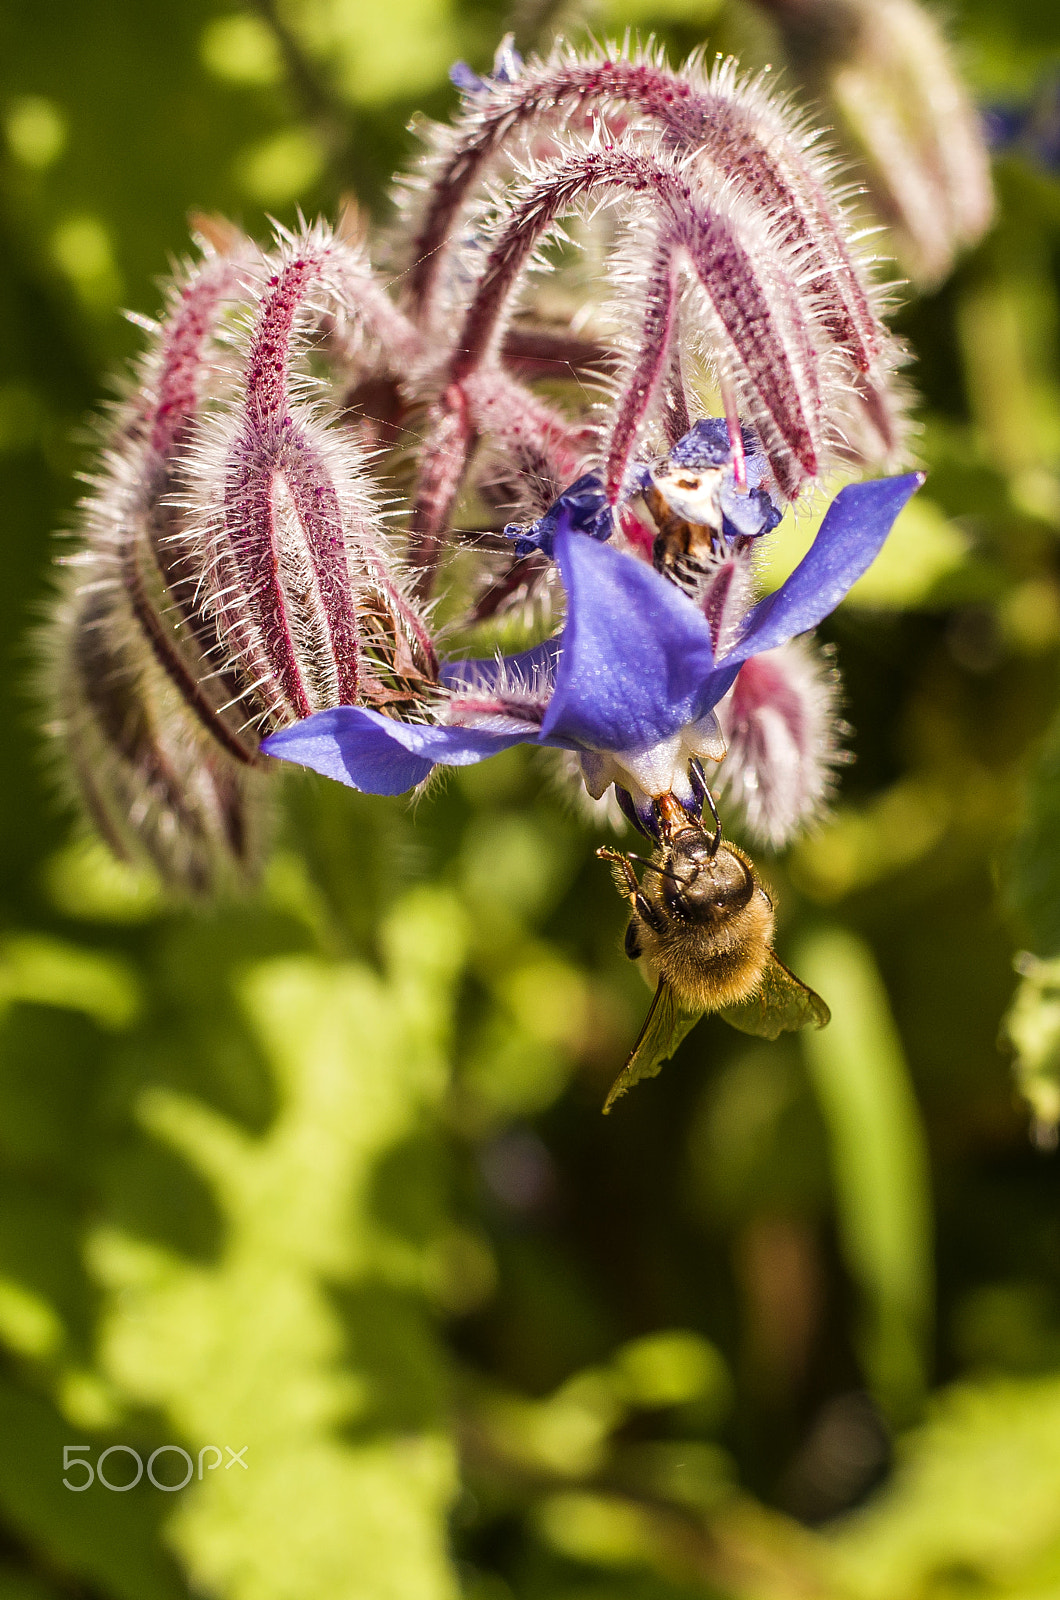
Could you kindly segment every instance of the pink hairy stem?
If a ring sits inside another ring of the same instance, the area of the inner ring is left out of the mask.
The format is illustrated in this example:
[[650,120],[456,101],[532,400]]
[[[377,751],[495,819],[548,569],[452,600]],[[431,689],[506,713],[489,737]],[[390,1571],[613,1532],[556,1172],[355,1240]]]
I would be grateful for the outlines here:
[[468,411],[466,388],[470,377],[497,355],[505,309],[536,242],[569,208],[601,182],[606,159],[600,154],[571,161],[551,170],[513,210],[499,240],[493,248],[454,345],[446,389],[432,414],[429,441],[421,460],[420,479],[411,521],[410,559],[418,569],[417,594],[429,594],[441,548],[442,533],[459,489],[475,437]]
[[613,352],[600,342],[553,329],[530,326],[513,326],[508,329],[503,342],[503,356],[506,365],[524,377],[576,378],[585,374],[599,373],[607,369],[613,358]]
[[310,289],[323,275],[324,261],[321,256],[304,255],[293,258],[269,283],[270,292],[263,300],[253,335],[244,376],[246,394],[245,411],[250,422],[260,428],[282,421],[288,416],[288,381],[290,346],[296,315],[305,303]]
[[721,654],[734,643],[740,622],[745,613],[750,598],[753,579],[750,554],[744,551],[726,556],[715,569],[704,591],[699,597],[699,603],[710,626],[716,654]]
[[668,443],[672,446],[687,434],[691,426],[683,370],[679,348],[674,344],[671,351],[671,359],[666,378],[663,401],[663,422]]
[[130,605],[156,660],[180,692],[185,703],[208,733],[239,763],[251,766],[257,764],[257,754],[228,725],[179,649],[173,631],[158,614],[147,593],[139,565],[137,548],[134,540],[124,540],[120,560],[123,583]]
[[[117,751],[130,770],[141,777],[153,798],[177,816],[190,834],[202,835],[202,823],[160,738],[153,714],[137,692],[135,668],[124,646],[111,635],[105,601],[101,595],[90,592],[82,599],[79,625],[73,637],[72,667],[79,684],[79,698],[88,706],[110,748]],[[104,800],[100,774],[90,773],[86,788],[93,814],[107,818],[106,835],[113,838],[113,826]]]
[[543,513],[564,487],[583,471],[585,458],[595,435],[592,429],[575,424],[513,379],[501,368],[489,365],[468,376],[463,388],[474,433],[500,449],[511,461],[518,475],[534,484],[533,498],[539,511]]
[[[515,287],[540,237],[583,198],[610,190],[651,197],[661,253],[680,251],[704,289],[727,338],[726,360],[741,367],[758,412],[768,420],[773,438],[763,440],[780,487],[792,499],[804,478],[816,476],[818,418],[808,421],[801,388],[813,389],[812,342],[796,297],[783,291],[780,307],[730,219],[701,205],[683,176],[636,148],[611,147],[572,156],[549,169],[522,190],[494,247],[466,314],[451,367],[449,395],[460,389],[475,368],[492,356]],[[809,362],[808,375],[797,372],[790,347],[795,343],[800,366]]]
[[[602,374],[614,361],[614,351],[598,341],[580,337],[559,329],[529,325],[509,327],[503,342],[504,367],[525,378],[577,379],[584,376]],[[352,419],[367,422],[378,432],[377,443],[384,449],[395,448],[409,408],[402,389],[404,373],[395,362],[384,371],[370,373],[354,383],[344,401],[344,408]]]
[[[678,296],[677,272],[672,247],[664,246],[653,262],[646,279],[644,289],[646,306],[638,352],[623,378],[623,387],[613,420],[604,473],[605,488],[611,505],[617,504],[643,421],[650,411],[664,374],[673,371],[672,355]],[[683,388],[679,401],[684,404]]]
[[159,572],[178,615],[189,628],[205,660],[217,654],[219,640],[213,626],[196,601],[199,575],[173,532],[173,520],[161,502],[173,485],[179,454],[188,441],[200,410],[203,363],[223,308],[238,289],[242,263],[238,256],[224,255],[206,264],[186,287],[164,333],[159,371],[153,397],[142,419],[147,432],[140,514],[130,519],[123,532],[119,554],[120,572],[130,604],[156,659],[202,725],[236,761],[254,765],[257,753],[226,722],[185,656],[176,631],[161,618],[147,591],[140,563],[139,528],[143,528]]
[[423,338],[418,328],[393,301],[368,260],[359,252],[340,245],[328,263],[328,275],[360,330],[377,344],[390,371],[404,373],[423,355]]
[[409,563],[416,569],[415,594],[421,598],[430,593],[443,545],[444,533],[472,452],[480,437],[505,450],[524,482],[535,485],[534,498],[542,512],[568,482],[580,474],[591,439],[590,433],[544,402],[495,364],[487,364],[468,372],[462,382],[451,382],[430,413],[410,525]]
[[[543,514],[567,485],[585,472],[589,453],[597,441],[594,427],[570,423],[499,369],[490,367],[471,375],[465,386],[477,431],[505,453],[520,484],[525,510],[534,517]],[[478,598],[471,617],[476,623],[496,614],[525,583],[530,589],[549,570],[546,562],[532,558],[512,557],[509,568]]]
[[242,427],[230,451],[226,472],[224,525],[227,538],[227,559],[249,616],[250,628],[242,620],[241,641],[266,677],[274,674],[291,709],[301,718],[313,711],[301,673],[281,581],[276,496],[282,489],[288,493],[310,567],[330,645],[340,701],[356,704],[359,678],[359,632],[340,506],[330,475],[304,431],[294,423],[289,404],[289,358],[295,319],[328,264],[327,253],[298,255],[272,281],[260,309],[246,365]]
[[542,556],[534,555],[513,559],[508,569],[486,587],[475,603],[469,617],[471,623],[476,624],[489,620],[502,611],[515,594],[525,586],[531,592],[537,581],[544,577],[549,569],[547,561]]
[[529,695],[511,694],[476,695],[472,694],[453,694],[448,701],[449,725],[473,725],[478,719],[505,716],[539,727],[548,708],[548,699],[536,698]]
[[427,442],[421,455],[416,495],[410,519],[409,560],[414,570],[413,593],[419,599],[430,595],[443,543],[442,533],[459,490],[475,438],[465,396],[459,385],[451,383],[436,405],[431,408],[427,424]]
[[730,380],[724,373],[721,378],[720,385],[732,457],[734,481],[736,488],[742,492],[747,489],[746,463],[737,400]]
[[[495,361],[514,291],[539,239],[584,198],[612,191],[651,196],[662,259],[680,250],[701,283],[729,341],[726,359],[742,367],[774,474],[784,494],[793,499],[805,478],[816,476],[818,416],[808,422],[800,390],[809,387],[816,400],[813,345],[796,297],[781,286],[779,308],[729,219],[700,205],[684,177],[637,148],[611,146],[574,155],[553,165],[521,191],[492,250],[456,338],[447,386],[434,411],[412,522],[411,559],[418,568],[417,594],[430,593],[444,529],[460,486],[475,435],[466,394],[473,374]],[[669,342],[652,352],[648,326],[639,375],[634,365],[628,415],[612,454],[624,462],[669,354]],[[665,336],[669,341],[673,331],[672,288],[666,292]],[[797,372],[790,347],[794,343],[806,373]],[[618,404],[619,419],[626,417],[624,396]]]
[[397,306],[363,251],[337,240],[331,243],[321,264],[321,275],[338,304],[319,316],[317,326],[337,358],[357,365],[363,363],[366,345],[372,353],[367,367],[375,378],[407,379],[409,372],[421,363],[427,351],[421,329]]
[[880,329],[820,182],[800,156],[794,139],[760,131],[753,108],[713,84],[706,92],[664,67],[647,61],[613,60],[532,65],[512,85],[492,84],[487,98],[467,117],[465,134],[439,170],[411,250],[413,261],[407,285],[414,316],[422,323],[430,320],[433,297],[444,267],[445,252],[461,209],[476,183],[514,135],[541,125],[559,128],[576,112],[602,101],[625,103],[657,125],[674,152],[700,151],[728,182],[738,187],[778,224],[790,246],[810,246],[825,265],[820,284],[822,322],[859,371],[868,371],[879,350]]
[[186,441],[199,407],[203,359],[207,346],[216,333],[221,309],[239,287],[241,261],[224,255],[207,263],[183,291],[176,311],[165,330],[155,402],[149,414],[149,448],[160,461],[169,462]]

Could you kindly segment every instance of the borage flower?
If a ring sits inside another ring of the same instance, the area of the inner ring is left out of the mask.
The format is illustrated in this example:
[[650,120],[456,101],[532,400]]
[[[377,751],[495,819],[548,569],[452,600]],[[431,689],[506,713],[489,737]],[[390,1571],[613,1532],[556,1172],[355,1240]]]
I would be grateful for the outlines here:
[[654,829],[653,800],[671,792],[695,815],[705,796],[699,760],[721,760],[726,747],[715,709],[737,680],[742,665],[816,627],[835,608],[877,554],[899,512],[924,479],[914,473],[846,487],[832,503],[809,553],[779,589],[729,621],[727,643],[694,599],[642,559],[579,529],[576,509],[561,504],[548,531],[567,599],[566,622],[560,634],[520,654],[489,660],[450,660],[441,669],[443,690],[433,723],[406,723],[366,707],[334,706],[274,734],[262,746],[268,754],[312,769],[365,793],[398,794],[423,783],[436,766],[469,766],[520,742],[576,752],[588,791],[599,799],[612,782],[626,811],[645,829]]
[[[788,503],[840,463],[894,471],[903,464],[902,349],[888,333],[855,216],[810,125],[731,61],[671,69],[656,50],[556,51],[523,64],[506,41],[489,79],[457,70],[464,103],[451,129],[437,131],[388,281],[347,214],[337,233],[318,223],[260,249],[235,229],[208,223],[205,257],[176,283],[150,357],[117,419],[53,636],[57,722],[85,804],[120,854],[146,854],[169,881],[202,890],[256,862],[262,742],[284,757],[320,737],[326,769],[359,787],[392,792],[416,786],[434,766],[472,761],[519,739],[566,748],[595,796],[614,784],[628,813],[650,827],[652,797],[671,789],[694,810],[704,781],[697,761],[728,753],[719,786],[759,839],[777,844],[822,807],[835,757],[835,678],[808,647],[774,642],[809,627],[835,603],[822,567],[832,534],[779,611],[755,606],[754,550]],[[551,595],[552,545],[569,595],[561,636],[511,661],[451,663],[439,680],[428,595],[449,585],[456,506],[476,521],[528,520],[506,562],[481,549],[471,623]],[[565,267],[564,228],[573,221],[605,263],[591,285]],[[532,288],[554,245],[571,310],[556,322]],[[689,425],[689,406],[707,377],[719,392],[726,419]],[[410,486],[404,535],[390,524]]]

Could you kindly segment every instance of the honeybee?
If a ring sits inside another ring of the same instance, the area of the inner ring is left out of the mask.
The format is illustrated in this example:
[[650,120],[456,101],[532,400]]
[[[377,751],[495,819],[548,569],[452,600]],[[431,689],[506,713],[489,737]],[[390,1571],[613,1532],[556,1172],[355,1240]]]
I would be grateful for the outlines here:
[[657,530],[652,563],[668,577],[679,582],[687,572],[699,573],[717,550],[722,531],[723,521],[720,499],[723,471],[719,468],[689,470],[670,467],[654,472],[641,494]]
[[722,840],[721,823],[708,792],[715,828],[711,833],[669,794],[655,802],[662,840],[652,861],[643,863],[654,882],[649,887],[637,880],[632,861],[642,859],[603,846],[595,853],[610,862],[619,892],[631,902],[632,914],[625,936],[625,950],[656,984],[655,994],[637,1041],[604,1104],[604,1114],[634,1083],[657,1074],[701,1015],[714,1011],[739,1030],[771,1039],[812,1022],[823,1028],[831,1016],[826,1003],[782,964],[773,951],[774,906],[746,854]]

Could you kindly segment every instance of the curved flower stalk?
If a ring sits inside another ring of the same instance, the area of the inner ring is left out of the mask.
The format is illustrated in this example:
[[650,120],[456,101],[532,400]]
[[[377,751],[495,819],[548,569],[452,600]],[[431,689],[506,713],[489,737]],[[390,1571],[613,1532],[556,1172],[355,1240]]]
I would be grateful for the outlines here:
[[197,890],[252,865],[260,824],[259,744],[262,732],[344,698],[405,705],[435,678],[436,664],[427,626],[403,594],[383,530],[378,499],[358,458],[336,444],[334,426],[296,390],[291,369],[325,315],[363,324],[370,339],[389,313],[370,300],[366,318],[363,261],[324,229],[279,238],[276,252],[266,256],[235,230],[210,228],[217,238],[177,280],[131,396],[119,413],[84,513],[84,550],[68,562],[67,591],[52,632],[58,725],[86,808],[121,855],[143,849],[166,878]]
[[994,205],[986,139],[974,106],[957,72],[940,23],[916,0],[757,0],[778,22],[795,67],[814,93],[821,95],[863,164],[874,207],[894,231],[901,263],[922,288],[931,288],[947,277],[959,252],[977,242],[991,223]]
[[[648,563],[579,527],[577,509],[560,505],[546,534],[567,595],[567,619],[561,634],[514,658],[444,662],[441,677],[446,693],[434,722],[401,722],[366,708],[336,707],[271,736],[263,746],[270,755],[304,765],[366,793],[397,794],[422,783],[436,766],[467,766],[521,742],[577,752],[587,790],[599,798],[613,782],[622,805],[646,832],[655,828],[654,800],[672,793],[695,815],[702,807],[706,786],[701,761],[722,761],[726,745],[715,709],[738,681],[745,663],[760,674],[791,639],[814,628],[838,603],[878,552],[898,512],[922,481],[919,473],[845,488],[831,505],[809,554],[776,593],[745,607],[724,626],[712,612],[718,573],[710,573],[700,604]],[[743,778],[779,784],[786,797],[774,799],[766,828],[775,834],[796,824],[818,797],[821,780],[803,770],[773,770],[753,751]],[[832,754],[803,745],[799,749],[805,766],[829,762]],[[796,716],[784,723],[795,741],[814,731]],[[799,699],[797,686],[787,677],[783,685],[789,699]],[[733,545],[750,545],[753,536],[734,534]]]
[[[682,355],[704,354],[717,374],[733,439],[738,441],[740,415],[754,423],[779,486],[789,498],[841,457],[896,461],[903,445],[902,398],[893,376],[902,354],[886,331],[828,167],[792,114],[759,83],[742,81],[730,61],[705,78],[693,63],[678,76],[650,58],[581,60],[563,54],[470,91],[463,120],[434,161],[434,178],[415,226],[408,304],[421,326],[451,340],[453,353],[439,380],[412,518],[413,556],[429,588],[442,537],[477,437],[468,391],[497,371],[505,333],[529,272],[566,217],[618,205],[624,224],[608,275],[624,300],[616,319],[620,326],[640,325],[640,336],[620,339],[611,401],[599,421],[608,490],[616,500],[632,453],[660,405],[688,412],[679,375]],[[500,156],[531,147],[536,132],[539,148],[496,195],[485,264],[472,284],[445,264],[458,250],[464,201]],[[588,143],[564,132],[567,122],[591,109],[605,116]],[[605,119],[618,114],[618,134]]]
[[719,60],[707,75],[696,56],[674,73],[660,51],[612,51],[582,55],[561,43],[545,61],[521,62],[506,40],[498,53],[498,66],[489,80],[457,70],[453,78],[465,92],[464,112],[449,126],[431,126],[431,149],[418,207],[414,202],[407,297],[416,319],[428,324],[438,316],[446,278],[447,257],[474,193],[499,160],[521,146],[528,150],[602,115],[617,131],[628,131],[631,118],[647,132],[657,131],[669,152],[696,154],[698,162],[774,217],[793,245],[812,247],[826,265],[821,285],[836,340],[854,342],[857,367],[867,371],[887,341],[841,197],[836,195],[832,162],[814,151],[821,135],[774,93],[764,78],[741,78],[733,59]]

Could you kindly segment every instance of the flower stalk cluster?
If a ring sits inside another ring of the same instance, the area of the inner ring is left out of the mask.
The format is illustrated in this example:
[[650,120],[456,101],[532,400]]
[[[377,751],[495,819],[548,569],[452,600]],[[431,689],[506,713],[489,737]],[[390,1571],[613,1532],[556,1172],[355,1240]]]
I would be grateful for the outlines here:
[[[906,441],[900,348],[887,330],[857,220],[816,135],[762,78],[744,79],[731,61],[673,71],[656,52],[557,52],[525,66],[506,42],[489,79],[458,69],[463,106],[451,127],[434,130],[388,245],[392,281],[371,258],[356,220],[278,232],[265,249],[227,225],[202,224],[199,258],[179,276],[103,453],[55,632],[62,729],[84,799],[117,850],[144,850],[170,880],[200,888],[253,861],[263,773],[279,755],[382,794],[415,787],[439,764],[461,764],[518,741],[564,749],[594,798],[612,786],[628,816],[650,830],[655,799],[670,792],[695,813],[707,781],[728,793],[758,837],[779,844],[821,807],[836,754],[834,677],[795,636],[816,626],[866,566],[917,480],[911,475],[847,488],[834,503],[809,558],[776,597],[756,601],[755,552],[793,502],[834,472],[900,465]],[[445,660],[433,619],[437,594],[471,624],[515,610],[538,617],[539,643],[509,659]],[[456,546],[476,559],[471,593],[452,590]],[[577,251],[598,263],[587,284]]]
[[205,889],[227,865],[250,867],[260,832],[262,737],[325,706],[345,702],[411,706],[436,677],[437,663],[428,625],[404,594],[384,526],[379,494],[357,452],[346,449],[301,367],[326,318],[359,317],[359,291],[373,282],[359,253],[320,227],[264,253],[234,229],[208,224],[200,261],[175,283],[130,396],[120,409],[85,509],[85,545],[71,560],[53,639],[62,730],[80,793],[97,825],[122,856],[143,849],[168,879]]

